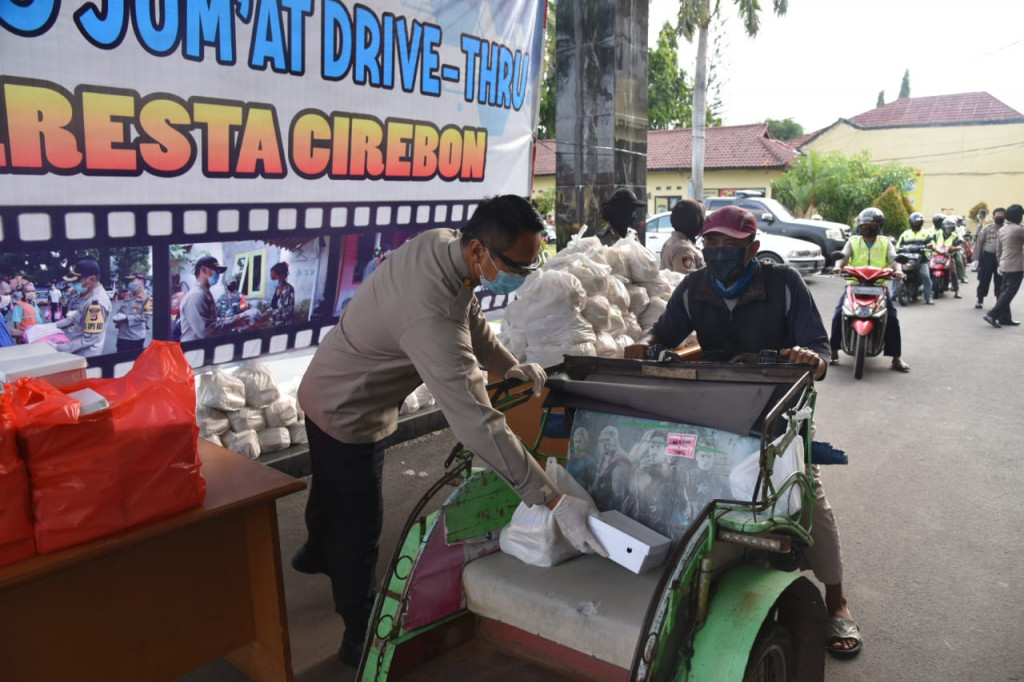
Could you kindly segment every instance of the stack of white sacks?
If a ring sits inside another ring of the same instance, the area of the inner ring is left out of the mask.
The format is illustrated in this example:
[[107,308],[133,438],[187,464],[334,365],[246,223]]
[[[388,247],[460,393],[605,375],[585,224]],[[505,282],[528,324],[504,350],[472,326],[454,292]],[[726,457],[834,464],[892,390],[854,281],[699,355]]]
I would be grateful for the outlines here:
[[304,444],[308,442],[303,415],[294,394],[297,383],[290,390],[279,387],[271,371],[262,363],[249,363],[238,368],[232,373],[219,369],[207,374],[200,375],[197,390],[197,418],[201,437],[254,460],[262,454],[284,449],[293,444]]
[[603,357],[622,357],[624,348],[641,340],[661,316],[673,291],[683,279],[683,275],[667,270],[659,270],[658,258],[640,243],[633,232],[610,247],[603,246],[597,237],[574,238],[566,248],[548,260],[542,269],[530,275],[516,293],[518,297],[506,308],[499,338],[506,347],[522,361],[537,363],[545,367],[561,363],[564,355],[595,355]]

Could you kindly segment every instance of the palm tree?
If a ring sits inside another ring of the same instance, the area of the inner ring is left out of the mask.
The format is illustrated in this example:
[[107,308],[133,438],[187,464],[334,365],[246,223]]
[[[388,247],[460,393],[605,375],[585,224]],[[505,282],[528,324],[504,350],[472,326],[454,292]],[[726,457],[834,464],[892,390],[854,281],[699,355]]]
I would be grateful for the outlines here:
[[[678,31],[691,43],[695,34],[699,38],[693,90],[692,163],[692,177],[694,198],[700,201],[703,197],[703,186],[706,118],[708,29],[712,19],[719,13],[722,0],[680,0]],[[749,37],[757,36],[760,22],[759,17],[760,6],[758,0],[733,0]],[[788,9],[788,0],[772,0],[775,14],[782,17]]]

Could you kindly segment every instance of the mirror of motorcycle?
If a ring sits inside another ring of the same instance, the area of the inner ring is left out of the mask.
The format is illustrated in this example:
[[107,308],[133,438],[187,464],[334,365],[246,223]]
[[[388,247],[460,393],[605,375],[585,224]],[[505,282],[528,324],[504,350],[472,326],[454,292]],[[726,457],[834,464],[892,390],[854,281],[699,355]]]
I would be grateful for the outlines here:
[[837,261],[846,257],[842,251],[834,251],[829,254],[830,260]]
[[767,212],[761,213],[761,220],[764,222],[770,223],[774,222],[775,219],[772,213]]
[[901,253],[897,255],[895,260],[902,265],[904,265],[909,262],[910,259],[904,254]]

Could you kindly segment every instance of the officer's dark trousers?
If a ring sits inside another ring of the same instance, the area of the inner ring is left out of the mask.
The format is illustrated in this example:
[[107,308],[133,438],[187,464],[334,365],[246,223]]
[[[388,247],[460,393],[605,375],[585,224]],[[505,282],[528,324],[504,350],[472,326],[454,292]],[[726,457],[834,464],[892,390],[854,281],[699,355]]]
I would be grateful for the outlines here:
[[990,284],[994,278],[994,295],[998,298],[1002,284],[1002,276],[997,272],[998,260],[996,254],[983,251],[980,256],[978,270],[978,279],[977,298],[980,303],[988,295]]
[[[885,291],[887,307],[887,315],[886,328],[884,334],[884,344],[883,355],[890,357],[902,357],[900,326],[896,308],[889,291],[889,287],[884,287]],[[842,309],[846,294],[845,288],[834,313],[830,339],[830,346],[833,351],[838,351],[842,346]]]
[[999,322],[1007,321],[1012,319],[1010,308],[1010,304],[1018,292],[1024,277],[1024,272],[1009,272],[1003,274],[1003,280],[999,295],[996,304],[987,314]]
[[336,612],[344,619],[348,638],[360,641],[364,638],[373,602],[373,585],[383,519],[382,480],[384,449],[380,444],[347,444],[330,437],[307,417],[306,422],[312,473],[305,515],[308,534],[307,551],[310,557],[330,577]]

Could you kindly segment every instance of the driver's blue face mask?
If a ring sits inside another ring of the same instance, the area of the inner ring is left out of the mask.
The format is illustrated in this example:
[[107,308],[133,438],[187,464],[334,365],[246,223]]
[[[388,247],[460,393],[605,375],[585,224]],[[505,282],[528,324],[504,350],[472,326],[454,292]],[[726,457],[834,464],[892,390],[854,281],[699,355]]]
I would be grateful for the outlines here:
[[493,281],[487,279],[481,267],[480,274],[481,284],[490,291],[496,294],[503,295],[510,294],[521,286],[525,280],[525,276],[512,273],[498,268],[488,252],[488,258],[497,271],[496,277]]
[[210,279],[210,284],[211,286],[215,285],[219,282],[220,276],[220,272],[214,272],[213,276]]

